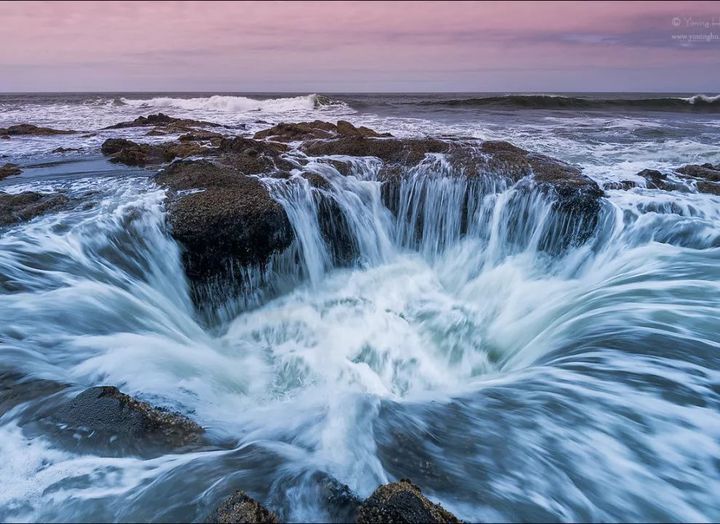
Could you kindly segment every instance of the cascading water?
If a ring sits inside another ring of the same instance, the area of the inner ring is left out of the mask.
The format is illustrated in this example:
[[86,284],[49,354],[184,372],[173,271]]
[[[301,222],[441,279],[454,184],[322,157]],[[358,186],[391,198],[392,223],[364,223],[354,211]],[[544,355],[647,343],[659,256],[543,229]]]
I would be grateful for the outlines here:
[[[22,372],[24,379],[43,379],[72,386],[63,396],[97,384],[112,384],[153,404],[184,412],[207,429],[212,445],[200,450],[149,457],[119,457],[67,449],[32,423],[34,412],[56,399],[54,391],[15,406],[0,416],[0,520],[77,521],[201,520],[231,490],[242,488],[289,521],[333,520],[320,484],[332,476],[365,498],[381,483],[406,477],[466,521],[605,521],[610,520],[711,521],[720,519],[720,356],[720,199],[710,195],[650,190],[608,191],[590,235],[584,224],[557,207],[553,194],[534,190],[527,180],[512,184],[493,176],[467,178],[441,155],[431,155],[384,190],[377,161],[345,158],[315,159],[287,179],[263,178],[271,194],[286,209],[296,242],[267,267],[238,269],[252,291],[221,310],[211,330],[193,307],[178,248],[165,229],[164,193],[148,178],[135,176],[48,180],[50,189],[64,188],[78,200],[71,208],[7,228],[0,235],[0,366]],[[338,162],[348,164],[348,174],[338,172]]]

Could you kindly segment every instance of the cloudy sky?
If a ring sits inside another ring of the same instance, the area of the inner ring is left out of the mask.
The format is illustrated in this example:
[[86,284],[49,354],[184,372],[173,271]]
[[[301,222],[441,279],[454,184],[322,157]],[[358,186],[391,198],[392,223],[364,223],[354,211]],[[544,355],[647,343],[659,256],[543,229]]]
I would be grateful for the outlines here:
[[720,90],[720,3],[719,2],[532,2],[448,3],[444,2],[370,3],[271,2],[267,3],[121,2],[0,2],[0,91],[283,91],[287,92],[434,91],[648,91],[714,92]]

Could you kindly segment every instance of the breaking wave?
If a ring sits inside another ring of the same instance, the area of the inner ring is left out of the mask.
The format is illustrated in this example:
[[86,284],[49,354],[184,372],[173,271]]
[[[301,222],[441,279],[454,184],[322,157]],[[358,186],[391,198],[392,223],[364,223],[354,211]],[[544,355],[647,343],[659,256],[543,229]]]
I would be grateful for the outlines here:
[[137,108],[160,109],[177,109],[189,111],[199,110],[244,113],[249,112],[280,113],[315,110],[330,106],[344,105],[343,103],[321,95],[311,94],[301,96],[258,99],[242,96],[215,95],[207,97],[155,97],[147,99],[133,99],[124,97],[120,99],[123,104]]

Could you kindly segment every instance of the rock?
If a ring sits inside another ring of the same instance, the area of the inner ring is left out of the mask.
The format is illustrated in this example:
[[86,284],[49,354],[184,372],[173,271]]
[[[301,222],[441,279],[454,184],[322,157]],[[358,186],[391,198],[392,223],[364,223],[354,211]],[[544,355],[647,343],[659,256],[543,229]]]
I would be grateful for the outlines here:
[[100,386],[87,389],[68,401],[53,409],[45,418],[60,428],[62,434],[69,435],[80,444],[119,450],[138,450],[148,446],[156,446],[164,448],[179,448],[199,442],[204,431],[199,425],[180,414],[156,408],[121,392],[117,388],[110,386]]
[[119,129],[137,127],[146,127],[150,126],[157,127],[177,126],[184,127],[193,127],[197,126],[206,127],[223,127],[216,123],[191,119],[174,118],[162,113],[152,114],[146,117],[141,116],[131,121],[121,122],[107,127],[104,129]]
[[258,131],[254,136],[255,139],[267,139],[284,142],[322,138],[330,138],[335,135],[337,128],[334,124],[317,120],[312,122],[292,123],[280,123],[268,129]]
[[6,163],[0,167],[0,180],[1,180],[7,177],[12,176],[21,175],[22,171],[17,164],[10,163]]
[[396,523],[457,523],[462,522],[441,506],[432,502],[422,495],[421,490],[410,481],[404,479],[397,482],[381,486],[360,506],[357,518],[357,524]]
[[[282,251],[289,246],[294,236],[289,220],[282,206],[272,199],[265,186],[256,178],[248,176],[235,167],[203,161],[186,161],[174,163],[158,175],[156,182],[174,191],[168,210],[173,237],[185,247],[183,259],[188,276],[192,281],[199,283],[228,275],[236,264],[263,266],[273,253]],[[186,194],[178,193],[188,190],[202,190]]]
[[64,134],[71,134],[77,132],[72,130],[60,130],[44,127],[40,127],[30,124],[24,123],[4,128],[0,128],[0,135],[11,137],[12,136],[46,136]]
[[716,195],[720,195],[720,165],[713,165],[709,163],[699,165],[685,165],[675,170],[679,175],[683,179],[694,182],[696,187],[699,192]]
[[51,152],[53,153],[57,153],[64,154],[64,153],[80,151],[80,149],[78,148],[72,148],[58,147]]
[[[666,191],[687,191],[687,185],[682,182],[688,182],[695,187],[698,192],[711,194],[720,195],[720,166],[715,166],[709,163],[699,165],[691,164],[679,167],[674,170],[675,181],[665,173],[651,169],[644,169],[636,174],[647,181],[645,185],[648,189],[656,189]],[[608,189],[630,189],[638,185],[631,181],[624,181],[620,183],[605,184]]]
[[260,523],[275,524],[280,522],[276,514],[268,510],[255,500],[250,497],[243,491],[236,491],[233,495],[227,498],[205,521],[209,523],[232,524],[251,524]]
[[25,193],[14,194],[0,193],[0,226],[8,225],[19,222],[29,220],[38,216],[61,208],[67,205],[69,200],[66,196],[59,194],[44,194],[33,192],[23,192]]
[[335,124],[318,120],[312,122],[290,123],[281,123],[268,129],[262,130],[253,135],[255,139],[269,139],[275,141],[285,142],[302,141],[316,139],[324,139],[338,137],[370,137],[393,136],[388,133],[384,134],[380,134],[371,129],[362,126],[358,128],[346,121],[339,121]]
[[216,139],[220,139],[224,136],[220,133],[204,130],[193,130],[184,134],[179,137],[179,141],[183,142],[190,141],[210,141]]
[[0,370],[0,415],[2,415],[14,407],[22,403],[41,397],[56,393],[67,387],[66,385],[43,379],[34,378],[13,370]]
[[139,144],[130,140],[113,138],[106,140],[101,147],[102,154],[110,157],[110,161],[131,166],[145,166],[151,164],[159,164],[170,161],[176,158],[185,158],[192,156],[205,154],[211,150],[198,144],[169,142],[161,144]]

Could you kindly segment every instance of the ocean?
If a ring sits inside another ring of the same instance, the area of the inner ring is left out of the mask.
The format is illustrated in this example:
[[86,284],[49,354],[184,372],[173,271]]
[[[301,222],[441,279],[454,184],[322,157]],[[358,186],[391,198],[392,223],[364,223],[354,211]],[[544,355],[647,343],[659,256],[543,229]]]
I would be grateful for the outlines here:
[[[720,96],[709,94],[466,93],[420,94],[57,93],[0,95],[0,129],[24,122],[78,133],[0,139],[0,163],[17,163],[23,174],[0,180],[0,193],[64,193],[80,204],[0,228],[0,391],[13,391],[31,379],[64,385],[62,390],[40,391],[0,412],[0,521],[199,521],[233,489],[242,489],[289,521],[332,521],[317,480],[335,478],[363,499],[382,483],[409,477],[426,495],[466,521],[718,521],[720,514],[720,198],[691,186],[677,192],[651,188],[638,173],[646,168],[670,173],[685,164],[720,164]],[[375,160],[357,161],[350,176],[311,162],[347,223],[359,255],[351,264],[334,264],[317,224],[316,190],[291,179],[261,179],[288,216],[298,241],[292,270],[279,266],[260,276],[252,267],[242,278],[273,280],[281,292],[230,297],[199,313],[182,266],[182,248],[168,233],[166,191],[154,181],[155,170],[109,163],[99,149],[108,137],[160,144],[169,136],[147,136],[148,128],[103,129],[115,123],[157,113],[220,123],[224,134],[248,136],[280,122],[345,120],[402,138],[500,140],[575,165],[605,189],[595,234],[561,252],[548,253],[539,240],[553,224],[554,203],[540,197],[519,201],[513,185],[481,186],[443,175],[448,166],[436,157],[411,173],[401,196],[405,221],[383,207]],[[206,429],[210,443],[200,449],[149,456],[67,447],[33,415],[59,399],[97,385],[112,385],[152,404],[186,414]],[[612,189],[629,180],[637,187]]]

